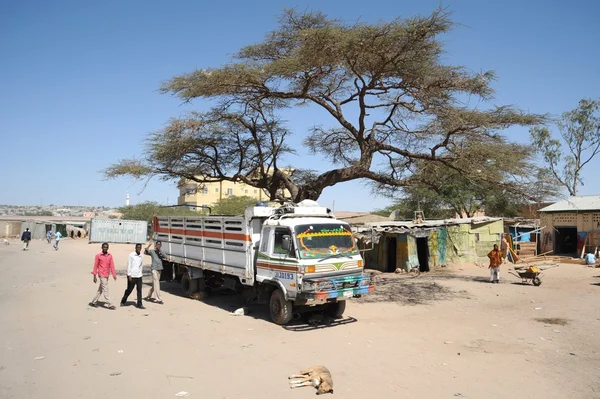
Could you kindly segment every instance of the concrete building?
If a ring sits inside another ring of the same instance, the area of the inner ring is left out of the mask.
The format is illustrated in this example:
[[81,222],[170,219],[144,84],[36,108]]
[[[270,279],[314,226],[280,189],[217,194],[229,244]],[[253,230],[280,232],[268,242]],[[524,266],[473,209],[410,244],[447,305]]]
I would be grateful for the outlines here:
[[[233,196],[246,196],[257,199],[257,201],[266,201],[269,199],[268,195],[261,189],[256,188],[243,183],[236,183],[228,181],[224,181],[211,183],[199,183],[191,181],[181,181],[179,190],[178,205],[201,206],[210,206],[220,200]],[[286,189],[283,193],[285,197],[291,197]]]
[[588,196],[575,196],[555,203],[539,210],[540,214],[540,226],[543,227],[540,240],[540,253],[552,251],[557,255],[581,256],[582,251],[588,252],[600,250],[600,195],[590,195]]

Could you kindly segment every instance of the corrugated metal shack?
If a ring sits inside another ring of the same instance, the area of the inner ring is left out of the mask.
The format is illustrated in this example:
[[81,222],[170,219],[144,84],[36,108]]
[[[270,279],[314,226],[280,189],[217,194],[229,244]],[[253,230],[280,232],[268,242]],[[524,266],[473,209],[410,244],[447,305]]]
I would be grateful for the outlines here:
[[62,217],[46,216],[0,216],[0,237],[5,238],[20,238],[25,229],[29,228],[32,234],[32,239],[45,239],[48,231],[55,232],[59,230],[64,238],[68,237],[70,231],[76,231],[72,238],[77,238],[77,231],[81,231],[84,236],[89,228],[89,219],[77,217],[70,217],[67,219]]
[[365,267],[385,272],[393,272],[397,269],[408,271],[417,268],[423,272],[428,271],[451,264],[462,264],[480,262],[487,262],[487,255],[494,245],[500,242],[503,231],[503,222],[501,218],[483,217],[439,220],[428,220],[418,223],[407,221],[391,221],[370,223],[363,227],[355,227],[356,235],[362,247],[368,246],[371,237],[368,233],[369,228],[373,228],[374,236],[373,250],[365,252]]

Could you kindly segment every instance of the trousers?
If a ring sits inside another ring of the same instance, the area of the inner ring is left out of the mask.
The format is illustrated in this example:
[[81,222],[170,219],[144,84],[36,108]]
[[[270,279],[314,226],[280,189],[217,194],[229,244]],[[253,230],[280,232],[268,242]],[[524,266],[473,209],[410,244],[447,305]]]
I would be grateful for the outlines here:
[[499,266],[497,267],[491,267],[490,270],[490,281],[499,281],[500,272],[500,268]]
[[100,280],[98,287],[97,293],[92,301],[92,303],[96,304],[102,293],[106,302],[106,305],[111,306],[113,306],[112,305],[109,298],[108,277],[103,277],[99,276],[99,280]]
[[160,275],[161,271],[157,270],[152,270],[152,286],[149,291],[146,297],[147,298],[151,298],[153,294],[155,294],[158,301],[162,301],[161,297],[160,284]]
[[128,284],[120,304],[124,304],[133,290],[135,286],[137,293],[137,306],[142,306],[142,277],[132,277],[130,280],[128,277]]

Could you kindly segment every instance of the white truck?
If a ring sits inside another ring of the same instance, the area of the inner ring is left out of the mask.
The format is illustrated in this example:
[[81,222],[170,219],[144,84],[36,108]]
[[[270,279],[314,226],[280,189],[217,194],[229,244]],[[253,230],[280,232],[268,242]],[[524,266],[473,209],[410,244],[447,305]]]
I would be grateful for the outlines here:
[[313,201],[303,201],[297,204],[286,204],[278,207],[256,206],[247,208],[243,216],[199,216],[185,217],[159,216],[154,219],[154,239],[161,241],[166,258],[181,277],[183,289],[190,295],[221,286],[244,293],[259,303],[268,303],[272,320],[277,324],[285,325],[296,315],[308,311],[321,310],[333,317],[341,317],[346,307],[346,300],[364,295],[375,290],[371,276],[363,273],[363,261],[349,225],[345,222],[336,219],[330,211]]

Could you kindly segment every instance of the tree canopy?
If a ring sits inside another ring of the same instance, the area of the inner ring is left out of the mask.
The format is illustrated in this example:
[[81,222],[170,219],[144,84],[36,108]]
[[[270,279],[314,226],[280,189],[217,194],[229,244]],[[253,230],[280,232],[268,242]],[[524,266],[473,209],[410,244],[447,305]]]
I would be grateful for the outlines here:
[[397,209],[402,217],[412,219],[414,212],[418,209],[422,210],[428,219],[456,217],[473,217],[478,211],[483,211],[490,216],[513,217],[527,204],[544,202],[555,197],[558,190],[554,179],[543,169],[533,169],[533,180],[523,185],[519,191],[512,190],[511,184],[505,183],[511,179],[511,175],[526,175],[532,156],[525,148],[515,145],[506,147],[509,151],[497,153],[495,159],[481,160],[477,164],[483,165],[478,172],[485,175],[482,180],[474,180],[451,168],[434,164],[424,164],[413,173],[414,185],[402,188],[400,195],[392,205],[379,212],[388,214]]
[[231,196],[224,198],[211,205],[211,214],[218,215],[243,215],[246,207],[256,204],[257,199],[246,196]]
[[139,204],[121,207],[116,210],[122,214],[122,219],[131,220],[145,220],[150,224],[155,216],[199,216],[203,214],[185,207],[165,207],[156,202],[148,201]]
[[546,127],[533,127],[530,132],[533,144],[539,153],[541,153],[551,172],[560,185],[566,188],[571,196],[577,195],[579,186],[584,184],[580,174],[582,170],[600,151],[600,100],[582,99],[576,108],[563,114],[561,119],[556,124],[565,147],[561,142],[553,137],[550,130]]
[[[262,42],[242,48],[231,62],[221,67],[202,69],[175,77],[163,84],[161,90],[188,102],[198,99],[210,100],[213,107],[170,120],[166,127],[149,135],[145,155],[140,158],[122,160],[104,170],[107,177],[130,176],[138,178],[186,179],[200,183],[228,180],[248,184],[268,192],[271,200],[278,199],[286,189],[292,200],[317,199],[325,188],[356,179],[363,179],[385,189],[411,186],[416,165],[448,168],[473,181],[487,181],[486,162],[515,147],[499,134],[503,129],[515,125],[536,125],[544,122],[544,116],[529,114],[508,105],[484,107],[493,99],[493,72],[474,73],[463,67],[444,64],[441,59],[444,50],[440,36],[450,31],[454,24],[446,10],[439,9],[428,15],[376,23],[347,23],[330,18],[319,12],[299,13],[293,10],[284,11],[277,29],[267,34]],[[289,135],[304,133],[294,131],[281,120],[281,109],[314,106],[328,114],[331,123],[326,126],[315,126],[303,135],[305,148],[331,162],[330,170],[318,171],[283,164],[287,156],[296,151],[288,143]],[[502,183],[506,190],[519,191],[526,175],[510,175]]]

